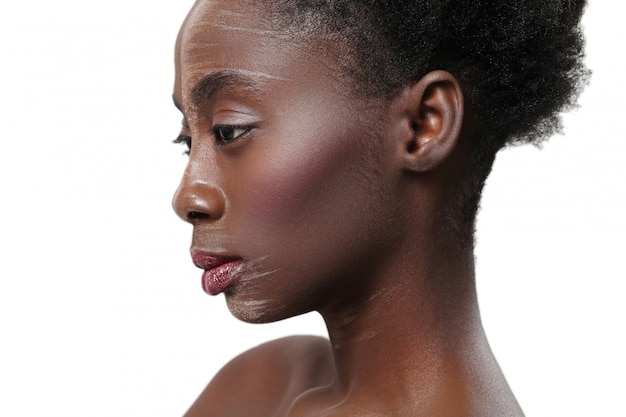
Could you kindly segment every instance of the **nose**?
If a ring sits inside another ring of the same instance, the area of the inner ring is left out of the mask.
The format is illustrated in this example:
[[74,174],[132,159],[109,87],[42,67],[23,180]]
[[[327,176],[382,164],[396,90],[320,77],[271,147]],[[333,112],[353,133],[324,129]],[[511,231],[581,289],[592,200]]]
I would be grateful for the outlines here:
[[223,216],[225,205],[225,200],[223,192],[219,187],[193,175],[188,168],[184,174],[180,184],[174,195],[172,203],[173,208],[177,215],[183,220],[193,224],[203,221],[210,220],[215,221]]

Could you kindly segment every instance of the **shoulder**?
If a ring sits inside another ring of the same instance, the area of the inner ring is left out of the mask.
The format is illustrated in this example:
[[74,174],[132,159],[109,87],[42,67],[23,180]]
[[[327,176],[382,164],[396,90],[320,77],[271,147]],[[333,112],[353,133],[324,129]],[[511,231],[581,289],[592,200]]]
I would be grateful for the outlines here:
[[293,336],[272,341],[249,350],[235,358],[222,368],[205,389],[184,417],[216,416],[225,417],[230,415],[237,416],[270,416],[283,407],[288,407],[292,400],[303,392],[314,387],[331,384],[333,377],[333,361],[329,341],[323,338],[312,336]]

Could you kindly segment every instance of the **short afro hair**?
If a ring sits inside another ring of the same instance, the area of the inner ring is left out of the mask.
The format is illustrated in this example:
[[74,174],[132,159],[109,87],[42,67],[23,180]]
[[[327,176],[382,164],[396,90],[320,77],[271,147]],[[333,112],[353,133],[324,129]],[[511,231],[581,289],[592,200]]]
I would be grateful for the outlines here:
[[476,142],[471,159],[471,170],[448,217],[453,218],[446,227],[463,241],[472,240],[475,218],[484,182],[492,167],[496,152],[506,145],[526,143],[538,144],[562,129],[560,112],[572,109],[589,77],[589,72],[584,64],[584,42],[580,21],[586,0],[274,0],[271,7],[274,22],[295,34],[317,35],[346,43],[351,51],[350,63],[344,66],[345,73],[353,82],[355,91],[364,96],[392,97],[402,89],[434,70],[447,70],[457,78],[477,120]]

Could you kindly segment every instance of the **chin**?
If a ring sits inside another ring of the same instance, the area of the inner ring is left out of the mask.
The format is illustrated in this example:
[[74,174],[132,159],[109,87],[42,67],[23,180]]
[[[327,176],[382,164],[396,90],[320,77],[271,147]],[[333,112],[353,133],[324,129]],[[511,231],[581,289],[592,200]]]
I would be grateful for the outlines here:
[[228,308],[232,315],[243,322],[258,324],[275,322],[310,312],[312,310],[298,306],[290,305],[283,300],[267,299],[245,299],[237,294],[230,294],[226,293],[226,300]]

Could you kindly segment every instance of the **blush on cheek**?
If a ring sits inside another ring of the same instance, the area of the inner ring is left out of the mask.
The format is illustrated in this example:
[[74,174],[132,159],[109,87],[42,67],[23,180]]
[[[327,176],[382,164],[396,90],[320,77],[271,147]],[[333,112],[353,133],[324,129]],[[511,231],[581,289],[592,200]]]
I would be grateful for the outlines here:
[[362,156],[354,152],[354,143],[362,139],[357,136],[337,135],[335,130],[335,137],[324,137],[302,138],[294,145],[272,150],[267,157],[259,157],[254,164],[243,167],[239,175],[241,192],[237,196],[237,201],[233,201],[233,207],[237,206],[237,224],[233,225],[244,236],[254,234],[252,240],[272,248],[294,242],[298,239],[308,239],[322,243],[331,235],[345,229],[349,231],[351,223],[359,222],[358,217],[366,217],[371,201],[371,179],[366,175]]
[[244,217],[248,215],[253,217],[253,221],[260,226],[263,224],[274,227],[278,223],[285,227],[289,224],[296,225],[300,222],[310,220],[311,213],[324,209],[323,205],[324,195],[331,192],[329,181],[332,177],[331,172],[335,169],[330,162],[309,153],[290,156],[286,155],[278,155],[255,170],[256,174],[250,181],[248,191],[245,197],[245,211],[241,213]]

